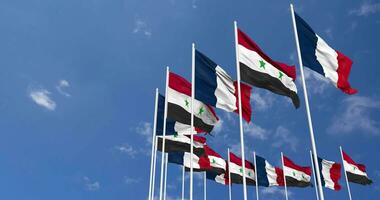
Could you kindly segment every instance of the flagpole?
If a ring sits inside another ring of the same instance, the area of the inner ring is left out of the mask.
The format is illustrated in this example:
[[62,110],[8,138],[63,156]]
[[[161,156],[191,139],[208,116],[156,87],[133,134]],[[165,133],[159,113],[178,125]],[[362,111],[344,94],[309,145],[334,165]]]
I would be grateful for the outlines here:
[[191,73],[192,78],[191,92],[191,136],[190,155],[190,196],[190,200],[193,200],[193,161],[193,145],[194,139],[193,135],[194,123],[194,104],[195,86],[195,45],[196,44],[192,43],[192,75]]
[[208,199],[207,198],[207,189],[206,182],[207,184],[206,177],[206,170],[204,173],[204,200]]
[[164,200],[166,200],[167,194],[166,196],[167,182],[167,178],[168,162],[168,153],[165,153],[165,171],[164,186]]
[[155,188],[155,182],[156,170],[157,154],[157,136],[155,136],[154,140],[155,144],[154,149],[154,155],[153,170],[152,185],[152,189],[151,198],[150,196],[151,200],[155,199],[154,198]]
[[284,163],[283,152],[281,152],[281,157],[283,169],[283,174],[284,182],[285,194],[286,200],[288,200],[288,196],[287,187],[286,178],[284,166],[285,166]]
[[237,23],[238,22],[234,21],[235,45],[236,60],[237,76],[238,90],[239,110],[239,120],[240,132],[241,152],[242,159],[243,179],[243,192],[244,200],[247,200],[247,195],[246,176],[245,158],[244,138],[243,130],[242,111],[241,90],[240,81],[240,71],[239,58],[238,39],[237,27]]
[[154,116],[153,129],[152,138],[152,142],[151,159],[150,171],[149,188],[149,195],[148,199],[151,199],[152,194],[152,190],[153,184],[152,186],[153,172],[153,168],[155,143],[156,127],[157,114],[158,102],[158,88],[156,88],[155,93],[155,101]]
[[313,160],[312,152],[310,149],[310,156],[312,167],[313,172],[313,176],[315,187],[315,189],[317,200],[319,200],[319,197],[317,185],[315,173],[315,168]]
[[184,195],[185,189],[184,184],[185,186],[185,165],[183,165],[182,168],[182,200],[184,200]]
[[161,158],[161,166],[160,185],[160,191],[159,200],[162,200],[163,186],[164,171],[164,167],[165,145],[166,127],[167,115],[168,94],[169,75],[169,67],[167,67],[166,70],[166,76],[165,95],[165,99],[164,116],[163,133]]
[[[290,4],[292,19],[294,32],[296,43],[297,51],[301,74],[302,79],[302,83],[304,95],[306,109],[311,140],[312,148],[313,155],[314,165],[318,165],[318,159],[317,152],[314,135],[311,116],[309,105],[308,97],[305,80],[302,60],[300,48],[298,37],[297,29],[295,19],[293,4]],[[316,173],[318,184],[319,194],[320,200],[324,200],[324,196],[321,181],[320,172],[319,168],[316,168]]]
[[346,180],[347,187],[349,198],[349,200],[352,200],[352,198],[349,184],[346,171],[344,163],[344,161],[342,148],[340,145],[340,151],[342,162],[343,167],[345,176],[345,180]]
[[229,193],[229,200],[232,200],[231,186],[232,184],[231,179],[231,175],[229,167],[230,167],[230,150],[228,147],[228,166],[227,164],[228,170],[228,177]]
[[255,151],[253,152],[254,158],[254,166],[255,174],[256,194],[256,200],[259,200],[259,196],[258,183],[257,168],[256,157],[256,153]]

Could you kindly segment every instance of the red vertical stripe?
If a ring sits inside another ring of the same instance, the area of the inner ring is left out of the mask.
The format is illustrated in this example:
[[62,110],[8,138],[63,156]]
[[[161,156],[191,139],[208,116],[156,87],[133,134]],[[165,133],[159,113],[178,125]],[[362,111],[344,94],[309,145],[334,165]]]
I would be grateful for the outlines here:
[[[246,121],[249,123],[251,120],[251,114],[252,112],[251,105],[250,101],[251,93],[252,88],[250,86],[243,83],[240,83],[241,92],[242,100],[242,115],[245,121]],[[237,101],[236,102],[237,110],[233,111],[236,113],[239,113],[239,103],[238,92],[238,88],[237,81],[234,81],[235,92],[234,96],[235,95]]]
[[276,180],[279,185],[280,186],[284,186],[284,174],[282,169],[277,167],[275,167],[275,171],[277,175],[277,179]]
[[349,82],[348,81],[349,76],[350,74],[352,63],[353,63],[350,58],[349,58],[340,52],[338,51],[336,51],[338,55],[337,57],[338,63],[338,70],[337,68],[338,78],[337,87],[343,91],[344,92],[351,95],[357,93],[357,90],[351,87]]
[[334,183],[334,190],[340,190],[341,188],[341,186],[339,184],[339,180],[341,176],[341,164],[337,163],[334,163],[330,169],[330,177]]

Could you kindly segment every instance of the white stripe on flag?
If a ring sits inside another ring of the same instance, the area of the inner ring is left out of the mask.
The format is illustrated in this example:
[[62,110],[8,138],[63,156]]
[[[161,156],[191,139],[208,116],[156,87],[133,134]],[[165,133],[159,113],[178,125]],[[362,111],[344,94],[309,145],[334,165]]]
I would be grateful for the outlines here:
[[[242,170],[242,166],[240,166],[234,163],[230,162],[229,169],[230,169],[230,173],[236,174],[242,176],[243,176]],[[255,180],[255,174],[254,170],[246,167],[245,170],[246,178],[253,180]]]
[[317,43],[316,50],[315,54],[318,61],[321,65],[323,69],[326,78],[328,78],[336,87],[337,85],[338,79],[338,75],[337,71],[338,67],[338,62],[337,58],[338,56],[337,52],[328,45],[322,38],[317,35],[315,36],[319,39],[317,39]]
[[[184,166],[188,168],[191,168],[191,162],[190,164],[191,158],[191,153],[185,152],[184,153]],[[200,169],[199,161],[199,157],[194,154],[193,153],[192,165],[194,169]]]
[[331,176],[330,171],[332,167],[335,162],[322,159],[322,169],[321,173],[322,173],[325,184],[325,187],[329,188],[333,190],[335,190],[335,184],[331,178]]
[[216,73],[217,87],[214,94],[215,94],[217,100],[216,105],[216,107],[227,111],[230,112],[237,110],[236,103],[237,100],[234,94],[235,92],[235,88],[233,83],[233,79],[219,66],[215,67]]
[[352,174],[356,174],[362,176],[366,176],[367,178],[367,173],[362,171],[356,166],[349,163],[344,160],[344,167],[346,171],[352,173]]
[[266,166],[265,167],[267,175],[267,177],[269,182],[269,186],[277,186],[279,185],[277,181],[277,174],[275,169],[269,162],[265,161]]
[[299,171],[295,169],[285,166],[284,167],[284,172],[285,176],[291,177],[299,181],[308,182],[310,182],[311,178],[309,175],[301,171]]
[[224,159],[214,156],[209,155],[208,158],[209,158],[211,167],[223,169],[225,170],[226,168],[226,161]]

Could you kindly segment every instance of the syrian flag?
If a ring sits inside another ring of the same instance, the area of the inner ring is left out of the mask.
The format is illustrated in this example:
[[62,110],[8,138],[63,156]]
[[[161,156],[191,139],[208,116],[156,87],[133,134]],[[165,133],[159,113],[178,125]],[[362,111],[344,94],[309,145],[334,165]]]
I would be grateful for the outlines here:
[[191,167],[191,163],[192,161],[193,170],[196,171],[200,172],[201,171],[205,171],[211,168],[209,161],[207,158],[208,157],[203,156],[193,155],[193,158],[191,162],[191,153],[187,152],[170,152],[172,153],[168,153],[168,162],[184,166],[187,171],[189,171]]
[[[190,136],[184,135],[167,135],[169,136],[165,136],[165,152],[190,152],[191,141]],[[204,148],[206,140],[206,138],[194,135],[193,150],[194,154],[199,155],[203,155],[204,153]],[[162,152],[162,148],[163,136],[157,136],[157,150]]]
[[344,169],[347,175],[348,181],[351,182],[363,185],[368,185],[372,184],[372,180],[368,178],[366,171],[366,166],[362,164],[358,164],[350,157],[343,151],[342,150],[343,158]]
[[[234,112],[239,113],[237,85],[227,72],[209,58],[200,52],[196,50],[195,53],[195,98],[205,103],[210,105],[224,110],[228,112]],[[249,123],[251,120],[251,108],[250,101],[251,87],[247,85],[241,83],[241,86],[243,118]]]
[[262,51],[258,45],[243,32],[238,28],[238,57],[240,68],[241,80],[251,85],[258,87],[267,89],[277,94],[287,96],[291,98],[294,105],[297,109],[300,105],[300,102],[297,93],[297,89],[295,84],[296,74],[296,70],[294,66],[290,66],[273,60]]
[[[167,118],[166,123],[166,134],[164,135],[177,135],[175,134],[182,135],[187,134],[192,131],[191,130],[191,126],[186,124],[181,123]],[[157,110],[156,129],[156,135],[163,135],[164,114],[165,104],[165,98],[163,95],[159,94],[158,105]],[[204,132],[202,130],[198,129],[192,129],[198,133]]]
[[229,184],[228,175],[226,172],[220,174],[214,171],[212,171],[208,170],[207,172],[206,170],[206,178],[210,180],[212,180],[223,185],[227,185]]
[[344,92],[351,95],[357,93],[357,90],[351,87],[348,81],[349,76],[351,71],[352,61],[346,56],[340,52],[332,48],[318,35],[312,29],[301,17],[294,13],[299,41],[302,57],[303,65],[309,68],[325,77],[334,84],[334,86],[338,88]]
[[339,189],[340,191],[341,187],[339,184],[339,180],[341,176],[341,164],[331,161],[326,160],[318,157],[318,159],[319,169],[321,173],[321,177],[322,185],[327,188],[338,191]]
[[311,185],[310,181],[311,179],[311,168],[309,167],[303,167],[296,164],[288,158],[285,156],[283,156],[284,162],[284,168],[283,170],[285,174],[286,180],[286,185],[290,187],[306,187]]
[[[180,76],[171,72],[170,71],[169,78],[168,99],[168,118],[184,124],[191,125],[191,84],[186,80]],[[195,127],[207,132],[211,132],[214,126],[218,121],[218,117],[217,117],[213,108],[195,99],[194,100],[194,127]]]
[[211,167],[211,169],[210,170],[217,173],[217,174],[221,174],[226,172],[226,166],[227,162],[217,153],[207,145],[204,146],[205,155],[209,160]]
[[[234,154],[230,152],[230,159],[229,168],[231,179],[231,183],[242,184],[243,182],[243,176],[242,159],[238,157]],[[245,161],[245,173],[246,181],[247,185],[255,185],[255,178],[254,165],[250,162],[246,160]]]
[[272,166],[267,160],[262,157],[256,155],[256,156],[257,178],[259,187],[260,186],[268,187],[275,186],[284,186],[284,178],[282,169]]

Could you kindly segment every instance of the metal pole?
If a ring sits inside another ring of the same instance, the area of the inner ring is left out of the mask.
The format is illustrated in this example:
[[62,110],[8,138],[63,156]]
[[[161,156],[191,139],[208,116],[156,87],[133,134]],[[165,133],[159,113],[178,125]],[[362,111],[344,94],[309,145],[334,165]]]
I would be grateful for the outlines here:
[[[299,43],[297,30],[295,18],[294,9],[292,4],[290,4],[294,32],[296,43],[297,51],[301,74],[302,79],[302,83],[304,95],[306,109],[309,128],[312,147],[312,150],[314,157],[313,156],[314,161],[314,165],[318,164],[317,156],[317,152],[314,135],[311,116],[306,86],[303,68],[302,58]],[[319,168],[316,168],[316,174],[318,183],[319,195],[321,200],[324,200],[324,198],[322,186],[321,181],[320,172]]]
[[[192,81],[191,90],[191,130],[194,130],[194,104],[195,86],[195,45],[196,44],[192,43],[192,75],[191,73],[192,78],[191,83]],[[190,200],[193,200],[193,142],[194,138],[193,135],[194,135],[191,131],[191,136],[190,155]]]
[[154,198],[155,188],[155,182],[156,170],[157,154],[157,136],[155,136],[154,141],[155,145],[154,150],[154,157],[153,170],[152,185],[152,189],[151,198],[150,196],[151,200],[155,199]]
[[229,189],[229,200],[232,200],[231,186],[232,184],[231,180],[230,165],[230,151],[228,147],[228,166],[227,164],[228,168],[228,177],[229,181],[228,179]]
[[185,185],[185,165],[183,165],[182,168],[182,200],[184,200]]
[[167,194],[166,196],[167,182],[167,178],[168,162],[168,153],[165,153],[165,171],[164,186],[164,200],[166,200]]
[[256,199],[259,200],[259,193],[258,186],[259,188],[258,183],[257,168],[256,157],[256,153],[255,151],[253,152],[254,156],[254,164],[255,176],[256,192]]
[[286,200],[288,200],[287,184],[286,181],[285,168],[283,154],[281,151],[281,155],[283,170],[284,182],[285,194]]
[[239,110],[239,120],[240,132],[241,152],[242,160],[243,180],[243,192],[244,200],[247,200],[247,196],[246,177],[245,156],[244,139],[243,127],[242,110],[241,92],[240,79],[240,72],[239,57],[238,40],[237,23],[238,22],[234,21],[235,42],[236,61],[237,75],[238,90]]
[[319,197],[317,183],[315,173],[314,164],[313,159],[312,152],[310,149],[310,156],[312,167],[313,176],[315,187],[315,189],[317,200],[319,200]]
[[149,195],[148,199],[150,199],[152,200],[152,187],[154,187],[152,183],[153,175],[153,167],[155,147],[155,143],[156,127],[157,114],[158,100],[158,88],[156,88],[155,93],[155,101],[154,116],[153,129],[152,138],[152,142],[151,159],[150,171],[149,188]]
[[204,173],[204,200],[207,200],[207,188],[206,183],[207,185],[206,171]]
[[352,198],[349,184],[347,176],[347,173],[345,168],[343,155],[342,148],[340,145],[340,151],[342,162],[343,167],[345,176],[345,180],[346,180],[347,187],[349,198],[349,200],[352,200]]

